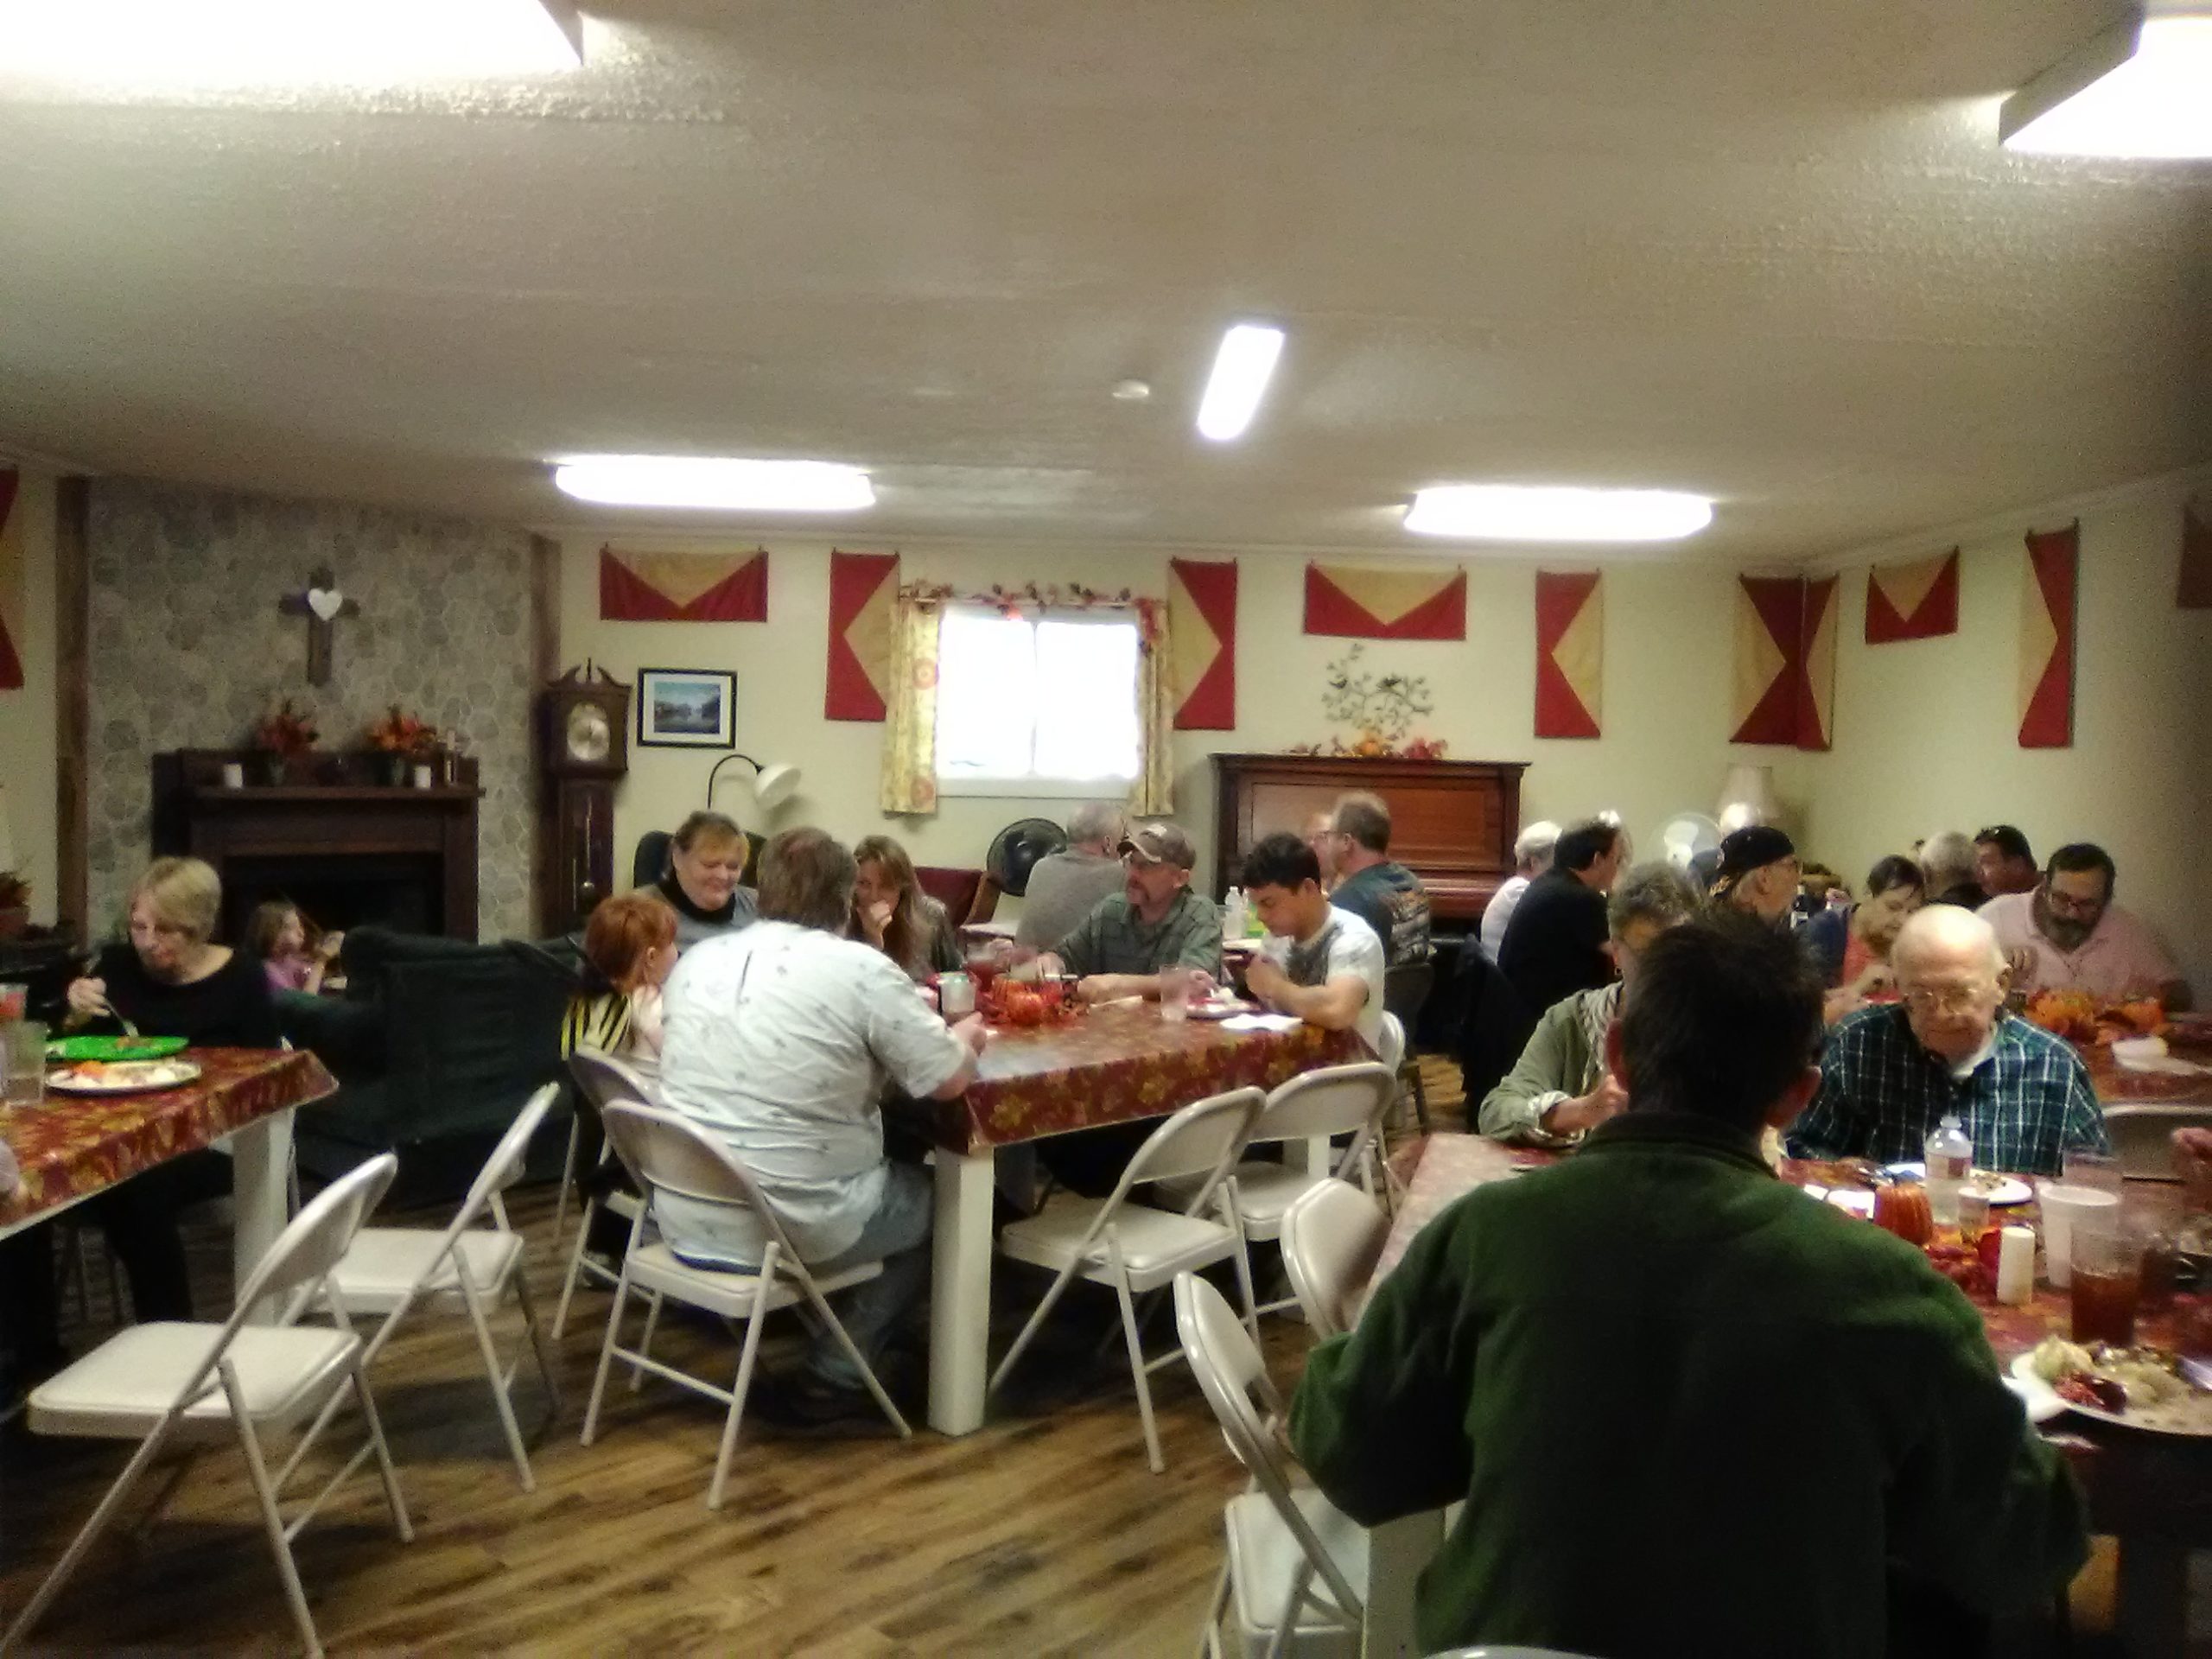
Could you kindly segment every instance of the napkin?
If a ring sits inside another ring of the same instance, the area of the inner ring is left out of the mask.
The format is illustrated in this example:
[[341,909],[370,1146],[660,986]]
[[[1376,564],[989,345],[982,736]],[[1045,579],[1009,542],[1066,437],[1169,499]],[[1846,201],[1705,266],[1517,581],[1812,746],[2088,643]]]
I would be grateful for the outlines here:
[[1254,1013],[1234,1015],[1217,1022],[1224,1030],[1287,1032],[1297,1028],[1302,1022],[1298,1016],[1279,1014]]

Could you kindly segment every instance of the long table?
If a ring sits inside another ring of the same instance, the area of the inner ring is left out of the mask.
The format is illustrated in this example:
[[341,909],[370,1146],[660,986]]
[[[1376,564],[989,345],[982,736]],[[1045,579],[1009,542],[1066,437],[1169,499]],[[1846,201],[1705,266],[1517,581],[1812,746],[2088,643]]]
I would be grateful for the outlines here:
[[189,1152],[227,1143],[233,1155],[234,1281],[241,1286],[277,1237],[288,1218],[289,1158],[294,1114],[299,1107],[329,1096],[338,1086],[315,1055],[305,1051],[194,1048],[181,1057],[201,1067],[200,1077],[176,1090],[92,1098],[52,1093],[36,1107],[0,1108],[0,1133],[21,1166],[20,1184],[0,1196],[0,1238],[41,1223],[149,1168]]
[[[2154,1434],[2068,1415],[2054,1419],[2043,1432],[2065,1452],[2088,1496],[2092,1529],[2120,1541],[2117,1613],[2125,1652],[2147,1659],[2182,1650],[2190,1550],[2212,1548],[2212,1440]],[[1478,1186],[1559,1160],[1560,1153],[1504,1146],[1478,1136],[1442,1134],[1426,1141],[1370,1282],[1378,1282],[1395,1266],[1417,1233],[1442,1210]],[[1414,1580],[1442,1535],[1440,1517],[1429,1514],[1389,1523],[1374,1531],[1369,1585],[1370,1652],[1409,1652]],[[2066,1334],[2071,1325],[2069,1297],[2039,1280],[2031,1303],[2016,1308],[1975,1300],[1999,1362],[2006,1366],[2050,1333]],[[1832,1166],[1785,1160],[1781,1175],[1801,1185],[1833,1180]],[[2130,1182],[2127,1195],[2152,1205],[2178,1205],[2178,1190],[2156,1183]],[[1996,1211],[1995,1221],[2038,1223],[2033,1203]],[[2168,1321],[2162,1318],[2144,1321],[2145,1340],[2169,1340]]]
[[1053,1135],[1167,1115],[1203,1097],[1247,1086],[1269,1089],[1313,1068],[1368,1058],[1357,1035],[1300,1024],[1288,1030],[1230,1030],[1213,1021],[1166,1021],[1154,1003],[1094,1007],[1064,1026],[997,1031],[979,1060],[978,1079],[960,1099],[938,1104],[935,1116],[936,1172],[928,1421],[948,1436],[971,1433],[983,1424],[988,1366],[992,1205],[997,1152]]

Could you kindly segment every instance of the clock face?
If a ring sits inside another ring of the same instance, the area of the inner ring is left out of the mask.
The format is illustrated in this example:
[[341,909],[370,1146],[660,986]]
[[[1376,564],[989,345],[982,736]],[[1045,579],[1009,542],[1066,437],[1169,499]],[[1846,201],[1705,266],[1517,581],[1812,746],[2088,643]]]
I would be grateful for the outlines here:
[[612,729],[606,712],[595,704],[581,702],[573,706],[568,713],[565,728],[565,743],[568,754],[573,760],[590,764],[605,761],[612,748]]

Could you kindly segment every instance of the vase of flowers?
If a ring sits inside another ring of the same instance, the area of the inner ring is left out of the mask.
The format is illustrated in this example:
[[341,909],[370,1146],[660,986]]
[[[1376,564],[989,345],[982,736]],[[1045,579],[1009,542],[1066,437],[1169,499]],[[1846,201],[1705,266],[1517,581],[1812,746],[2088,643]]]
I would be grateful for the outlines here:
[[410,714],[396,703],[390,706],[385,715],[371,725],[365,736],[375,756],[382,781],[394,786],[408,784],[412,768],[417,764],[434,763],[440,751],[440,734],[434,726]]
[[256,728],[252,746],[260,753],[264,778],[272,787],[288,783],[295,768],[309,753],[319,736],[310,711],[296,709],[291,699],[287,698]]

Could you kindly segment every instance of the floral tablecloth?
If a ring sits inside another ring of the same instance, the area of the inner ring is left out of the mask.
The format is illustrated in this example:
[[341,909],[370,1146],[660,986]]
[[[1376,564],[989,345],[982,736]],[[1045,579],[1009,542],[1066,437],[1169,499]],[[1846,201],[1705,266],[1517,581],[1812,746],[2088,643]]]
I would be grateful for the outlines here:
[[1164,1115],[1205,1096],[1249,1085],[1269,1089],[1313,1068],[1372,1058],[1357,1034],[1301,1024],[1287,1032],[1224,1030],[1218,1021],[1165,1021],[1154,1003],[1092,1008],[1067,1024],[1036,1029],[997,1029],[980,1061],[978,1079],[960,1100],[938,1104],[938,1141],[952,1150],[970,1153],[1087,1128]]
[[305,1051],[194,1048],[181,1057],[200,1066],[203,1075],[190,1084],[162,1092],[86,1098],[51,1093],[39,1107],[0,1108],[0,1133],[20,1165],[21,1185],[0,1197],[0,1227],[11,1227],[109,1186],[174,1157],[200,1148],[269,1115],[329,1096],[337,1086],[315,1055]]

